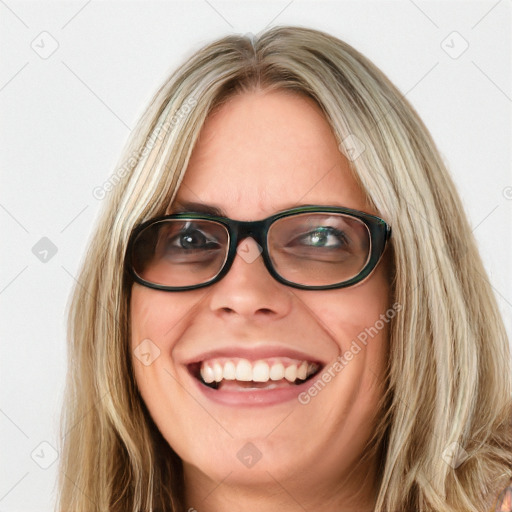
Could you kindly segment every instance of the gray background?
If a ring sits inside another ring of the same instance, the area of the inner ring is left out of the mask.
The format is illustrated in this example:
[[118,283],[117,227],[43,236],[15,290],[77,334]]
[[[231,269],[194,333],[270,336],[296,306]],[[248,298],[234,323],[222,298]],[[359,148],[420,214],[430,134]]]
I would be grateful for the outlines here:
[[63,390],[66,351],[65,318],[71,288],[102,201],[93,197],[93,190],[104,183],[115,169],[122,147],[146,103],[170,70],[206,42],[231,32],[255,32],[276,24],[296,24],[322,29],[349,42],[376,63],[411,101],[432,133],[459,189],[510,334],[512,330],[511,237],[512,184],[511,167],[511,0],[470,2],[440,1],[271,1],[255,2],[208,0],[181,2],[104,1],[28,2],[0,0],[0,120],[1,173],[0,218],[3,239],[0,272],[1,339],[0,432],[0,511],[51,511],[54,499],[57,462],[58,417]]

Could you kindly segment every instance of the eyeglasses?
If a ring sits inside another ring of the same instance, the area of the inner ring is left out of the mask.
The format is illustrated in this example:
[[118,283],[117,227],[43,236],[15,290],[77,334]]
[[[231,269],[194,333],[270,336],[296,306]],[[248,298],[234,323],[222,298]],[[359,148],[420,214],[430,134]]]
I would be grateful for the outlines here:
[[168,291],[184,291],[212,285],[226,275],[233,263],[239,242],[251,236],[257,243],[267,270],[279,282],[299,289],[320,290],[347,287],[358,283],[370,275],[380,260],[391,234],[391,227],[379,217],[348,208],[325,206],[304,206],[283,211],[260,221],[237,221],[228,218],[199,213],[179,213],[156,218],[145,222],[134,230],[129,240],[126,257],[126,267],[136,282],[154,289]]

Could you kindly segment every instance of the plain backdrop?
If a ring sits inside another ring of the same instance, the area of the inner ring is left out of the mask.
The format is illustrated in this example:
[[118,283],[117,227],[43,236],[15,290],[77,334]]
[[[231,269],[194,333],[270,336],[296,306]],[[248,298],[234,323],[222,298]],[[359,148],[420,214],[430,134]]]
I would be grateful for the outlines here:
[[105,1],[27,2],[0,0],[0,136],[2,184],[0,191],[0,215],[2,242],[0,273],[1,337],[0,434],[0,512],[52,511],[55,494],[59,410],[63,391],[66,351],[65,317],[70,293],[94,223],[102,203],[92,194],[113,172],[128,135],[155,90],[174,67],[209,40],[231,33],[257,32],[269,26],[293,24],[322,29],[350,43],[378,65],[408,98],[429,128],[456,183],[479,244],[508,332],[512,332],[511,236],[512,192],[511,159],[511,1],[488,1],[269,1],[253,2],[213,0],[173,1]]

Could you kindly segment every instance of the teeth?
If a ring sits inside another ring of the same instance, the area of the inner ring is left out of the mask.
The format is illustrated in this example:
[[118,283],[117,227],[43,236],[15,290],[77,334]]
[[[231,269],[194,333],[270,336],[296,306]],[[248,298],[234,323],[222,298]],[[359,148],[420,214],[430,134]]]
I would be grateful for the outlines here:
[[307,376],[308,372],[308,363],[304,361],[304,362],[300,363],[302,364],[298,367],[297,372],[297,377],[298,379],[305,380]]
[[285,369],[285,379],[289,381],[289,382],[293,382],[296,380],[297,376],[297,366],[293,365],[289,366]]
[[256,382],[266,382],[269,380],[270,368],[268,364],[263,361],[257,361],[252,369],[252,380]]
[[217,362],[216,361],[213,365],[213,367],[214,377],[216,382],[220,382],[223,378],[223,367]]
[[[228,361],[224,366],[223,373],[223,378],[226,380],[235,380],[236,376],[236,369],[234,364],[232,361]],[[201,371],[202,373],[202,368]]]
[[270,376],[271,380],[275,380],[274,381],[283,379],[285,374],[285,369],[283,363],[279,363],[274,365],[270,368]]
[[249,361],[241,359],[238,363],[236,367],[236,380],[241,381],[247,381],[247,382],[252,380],[252,367]]
[[211,383],[215,380],[214,375],[214,371],[212,367],[208,366],[207,365],[204,369],[204,371],[202,374],[203,378],[206,383]]
[[200,373],[202,378],[205,383],[209,384],[214,382],[218,383],[223,380],[236,380],[242,382],[255,382],[264,383],[270,381],[278,381],[284,379],[292,383],[298,379],[304,380],[315,372],[318,368],[317,364],[306,361],[299,361],[282,358],[280,360],[274,359],[268,361],[260,360],[253,362],[246,359],[237,358],[222,361],[216,360],[201,363]]

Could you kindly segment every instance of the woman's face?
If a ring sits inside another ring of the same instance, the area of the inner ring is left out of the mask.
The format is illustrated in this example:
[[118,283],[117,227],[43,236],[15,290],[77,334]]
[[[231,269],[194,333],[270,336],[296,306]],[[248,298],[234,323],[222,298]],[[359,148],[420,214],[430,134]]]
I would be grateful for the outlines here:
[[[131,319],[133,362],[137,384],[149,411],[162,434],[183,461],[187,486],[204,489],[205,496],[222,481],[222,486],[275,486],[277,482],[298,497],[309,488],[327,496],[359,459],[365,444],[373,433],[377,405],[385,389],[384,373],[387,359],[388,323],[382,320],[390,306],[387,270],[383,260],[368,280],[348,288],[316,291],[295,289],[275,281],[266,269],[253,239],[242,241],[232,267],[224,278],[209,287],[183,292],[164,292],[133,284],[131,299]],[[232,98],[206,121],[175,202],[169,211],[190,202],[213,206],[234,220],[259,220],[288,208],[307,204],[344,206],[376,214],[369,207],[321,111],[312,100],[295,94],[274,91],[247,93]],[[300,386],[281,380],[276,390],[263,389],[269,385],[228,381],[216,391],[204,385],[190,372],[190,363],[239,362],[239,358],[286,367],[292,361],[316,361],[324,365],[319,374]],[[316,391],[307,392],[318,381]],[[372,472],[365,466],[363,475]]]

